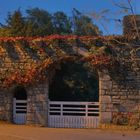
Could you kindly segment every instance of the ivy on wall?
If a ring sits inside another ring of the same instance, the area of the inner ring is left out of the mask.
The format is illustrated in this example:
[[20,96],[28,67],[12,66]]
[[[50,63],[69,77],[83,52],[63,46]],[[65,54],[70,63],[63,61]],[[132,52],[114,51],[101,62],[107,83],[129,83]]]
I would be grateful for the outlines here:
[[[126,46],[129,41],[133,41],[122,36],[106,36],[108,37],[102,36],[80,36],[82,37],[74,36],[69,36],[51,35],[53,36],[41,37],[14,37],[0,38],[0,56],[1,60],[0,65],[1,65],[0,76],[0,83],[1,87],[5,87],[7,88],[15,84],[22,84],[27,85],[34,84],[42,80],[46,79],[47,76],[46,71],[52,66],[55,70],[56,63],[60,64],[65,61],[72,60],[79,60],[89,64],[90,66],[100,70],[116,66],[116,62],[120,61],[117,54],[120,50],[124,50],[120,47],[115,47],[122,45],[122,44]],[[10,66],[7,67],[8,63]],[[14,59],[13,58],[14,55]]]

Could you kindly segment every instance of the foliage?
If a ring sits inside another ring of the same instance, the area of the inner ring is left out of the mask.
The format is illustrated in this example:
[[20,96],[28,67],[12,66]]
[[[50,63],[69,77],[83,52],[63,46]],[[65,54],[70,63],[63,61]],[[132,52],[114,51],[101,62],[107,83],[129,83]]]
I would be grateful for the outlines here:
[[84,15],[76,9],[73,9],[73,22],[74,34],[79,35],[79,36],[82,35],[93,35],[95,36],[101,34],[101,32],[98,28],[97,26],[92,23],[92,19],[85,15]]
[[[54,70],[57,65],[61,65],[64,61],[72,60],[76,62],[76,58],[80,61],[88,64],[91,68],[95,68],[101,70],[105,68],[113,67],[115,64],[116,60],[112,53],[110,52],[112,51],[108,52],[103,48],[107,48],[114,49],[109,46],[105,46],[105,42],[106,44],[109,39],[109,36],[108,38],[101,36],[96,37],[90,36],[84,36],[80,37],[76,36],[68,36],[52,35],[54,36],[38,37],[1,37],[0,40],[0,53],[2,58],[3,56],[5,47],[10,49],[12,45],[15,49],[10,53],[13,53],[13,51],[20,51],[16,49],[22,49],[23,52],[27,52],[24,62],[25,64],[27,63],[31,64],[29,68],[19,68],[18,71],[12,71],[11,72],[9,68],[4,70],[1,74],[0,81],[4,87],[9,87],[14,84],[22,84],[20,83],[27,85],[34,84],[39,81],[41,80],[43,81],[46,77],[47,79],[46,70],[50,70],[48,69],[53,66]],[[32,59],[32,55],[38,57],[36,58],[39,60],[39,64],[36,60],[32,62],[26,62],[26,57],[29,55]],[[84,53],[88,51],[87,55],[78,54],[80,53],[76,50],[81,48],[78,44],[82,44],[82,49],[84,48],[83,54]],[[99,41],[101,45],[104,45],[99,47]],[[78,47],[74,49],[74,46],[78,46]],[[100,40],[104,41],[101,44]],[[20,60],[16,61],[20,63]],[[111,36],[110,39],[112,39]],[[98,44],[97,42],[98,39]]]
[[37,8],[32,8],[34,9],[29,9],[26,11],[28,15],[27,16],[27,24],[28,30],[31,30],[32,32],[32,34],[28,34],[30,35],[27,34],[26,36],[43,36],[53,34],[53,29],[52,18],[51,14],[44,10]]
[[45,80],[45,78],[46,78],[44,74],[46,69],[48,68],[51,63],[52,65],[52,60],[50,59],[46,59],[45,61],[38,65],[36,64],[30,69],[29,69],[24,73],[23,74],[20,70],[16,71],[15,71],[9,75],[4,79],[3,84],[7,87],[12,86],[10,85],[21,84],[26,86],[30,84],[30,85],[34,85],[34,82],[39,82],[41,80]]
[[7,28],[9,31],[11,36],[24,36],[24,34],[26,29],[25,28],[25,23],[24,19],[20,10],[17,10],[16,12],[15,10],[13,14],[9,14],[8,16],[7,23]]
[[0,27],[0,35],[4,37],[10,37],[11,35],[10,30],[6,27]]
[[113,118],[112,123],[118,125],[128,125],[135,128],[135,129],[140,128],[140,121],[139,112],[117,112],[113,114]]
[[53,19],[54,33],[57,34],[68,34],[72,33],[71,21],[70,20],[64,12],[56,12],[55,14],[54,12]]
[[9,13],[7,17],[6,24],[4,25],[0,28],[0,36],[14,36],[12,37],[19,36],[29,37],[34,36],[45,36],[53,34],[60,34],[64,35],[67,34],[86,35],[98,35],[101,33],[98,28],[88,16],[81,14],[83,13],[78,14],[77,11],[78,10],[73,10],[73,15],[72,17],[68,17],[64,12],[59,11],[53,14],[51,14],[47,11],[42,9],[36,8],[32,8],[34,9],[27,9],[26,12],[26,16],[23,16],[20,10],[17,10],[12,13]]

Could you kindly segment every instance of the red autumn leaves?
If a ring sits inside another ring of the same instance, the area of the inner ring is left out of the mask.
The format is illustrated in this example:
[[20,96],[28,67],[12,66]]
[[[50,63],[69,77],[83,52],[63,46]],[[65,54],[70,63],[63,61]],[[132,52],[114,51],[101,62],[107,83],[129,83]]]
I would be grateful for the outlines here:
[[[51,64],[56,65],[54,64],[60,60],[60,58],[56,58],[59,60],[55,60],[55,63],[52,59],[44,57],[46,58],[42,59],[40,63],[35,64],[29,69],[30,68],[26,69],[26,67],[24,72],[21,70],[17,70],[14,72],[6,75],[2,83],[4,87],[9,87],[14,84],[20,84],[27,85],[34,84],[37,82],[42,81],[46,79],[46,70]],[[51,42],[51,43],[55,40],[64,40],[68,43],[71,43],[71,45],[75,45],[73,43],[74,40],[75,42],[77,38],[78,39],[82,42],[87,43],[89,47],[93,45],[95,45],[90,43],[95,41],[93,40],[106,40],[106,38],[101,36],[98,37],[88,36],[79,37],[74,35],[69,36],[51,35],[53,36],[41,37],[8,37],[4,38],[0,37],[0,42],[4,42],[13,41],[13,42],[20,41],[27,41],[31,42],[33,41],[37,42],[39,41]],[[101,66],[105,66],[105,67],[111,64],[113,60],[111,55],[100,54],[93,54],[89,52],[89,56],[81,59],[84,60],[84,61],[91,64],[91,66],[97,67],[97,68]],[[45,50],[47,46],[43,46],[43,47],[38,46],[37,49],[39,53],[43,55],[46,54],[46,50]],[[67,59],[72,59],[72,57],[74,58],[75,56],[68,57],[71,56],[68,54],[66,58],[66,56],[62,56],[62,60],[59,62],[63,61],[67,61]],[[52,46],[52,47],[56,48],[53,46]]]
[[111,36],[112,37],[98,36],[83,36],[69,35],[59,35],[55,34],[57,35],[53,35],[42,37],[37,37],[39,36],[33,37],[0,37],[0,41],[5,41],[3,42],[10,41],[15,41],[13,42],[22,40],[27,41],[39,40],[43,41],[54,40],[60,39],[65,40],[70,40],[77,39],[86,41],[91,40],[99,40],[97,39],[105,40],[109,40],[109,39],[113,37]]
[[45,70],[54,62],[50,59],[46,59],[48,60],[45,60],[42,64],[38,65],[37,64],[33,66],[33,67],[29,69],[23,74],[19,71],[14,71],[16,72],[12,73],[9,75],[7,77],[4,81],[3,84],[4,87],[9,87],[14,84],[20,84],[25,85],[34,84],[34,82],[36,82],[40,80],[44,80],[46,78],[45,74]]
[[113,60],[111,56],[110,55],[98,54],[96,55],[92,54],[82,60],[89,62],[92,66],[96,67],[102,65],[102,66],[106,66],[111,64]]

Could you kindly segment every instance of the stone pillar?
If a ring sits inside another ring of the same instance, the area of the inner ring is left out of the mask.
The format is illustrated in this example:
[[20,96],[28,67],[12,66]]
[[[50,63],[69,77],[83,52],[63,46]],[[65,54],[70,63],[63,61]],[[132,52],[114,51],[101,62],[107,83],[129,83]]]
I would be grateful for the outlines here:
[[111,123],[112,117],[112,111],[113,105],[111,99],[110,93],[111,93],[112,86],[112,82],[110,77],[107,71],[102,71],[104,72],[99,72],[99,95],[100,111],[100,123],[103,124]]
[[28,91],[27,107],[27,124],[35,124],[43,126],[47,126],[48,114],[48,82],[45,82],[45,83],[37,85],[29,89],[28,89],[27,93]]

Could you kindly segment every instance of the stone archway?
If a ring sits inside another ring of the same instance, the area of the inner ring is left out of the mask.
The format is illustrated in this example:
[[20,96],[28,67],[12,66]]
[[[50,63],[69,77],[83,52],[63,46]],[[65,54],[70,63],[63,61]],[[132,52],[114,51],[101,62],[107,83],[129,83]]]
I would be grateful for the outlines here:
[[26,90],[23,86],[19,85],[17,86],[13,89],[13,95],[14,93],[13,100],[13,122],[17,124],[24,124],[26,123],[27,109],[27,94]]
[[99,93],[99,85],[98,74],[90,71],[89,70],[83,63],[79,62],[76,62],[68,61],[64,63],[61,63],[61,69],[56,71],[49,88],[49,108],[48,125],[49,127],[53,127],[76,128],[97,128],[99,124]]

